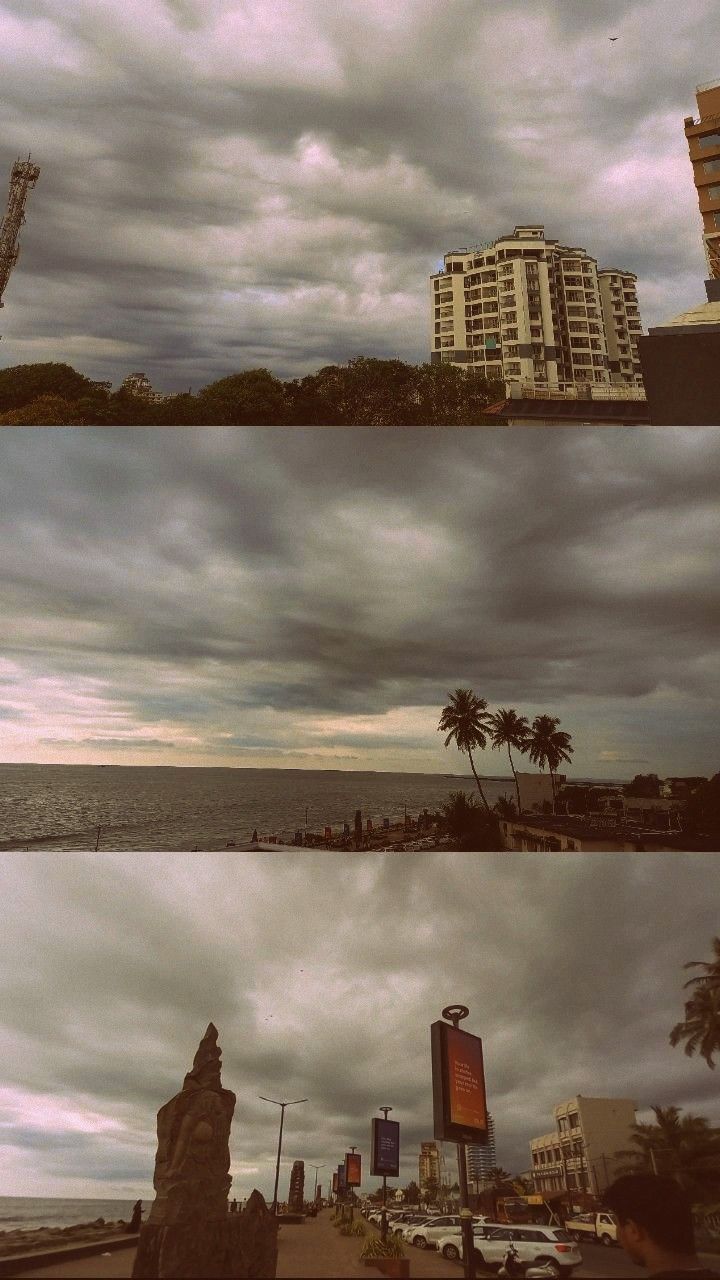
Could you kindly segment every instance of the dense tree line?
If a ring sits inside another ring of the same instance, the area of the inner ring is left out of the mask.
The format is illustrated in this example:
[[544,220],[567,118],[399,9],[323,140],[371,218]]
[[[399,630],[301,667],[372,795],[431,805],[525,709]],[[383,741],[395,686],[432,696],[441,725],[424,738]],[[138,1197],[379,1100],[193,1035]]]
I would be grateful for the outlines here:
[[0,370],[0,425],[359,425],[380,426],[423,425],[477,425],[485,421],[486,406],[505,398],[504,383],[490,383],[481,375],[447,364],[414,366],[403,361],[358,357],[343,365],[330,365],[300,379],[282,381],[265,368],[246,370],[214,381],[195,394],[190,392],[169,396],[157,402],[132,394],[123,388],[113,391],[89,380],[65,363],[22,365]]

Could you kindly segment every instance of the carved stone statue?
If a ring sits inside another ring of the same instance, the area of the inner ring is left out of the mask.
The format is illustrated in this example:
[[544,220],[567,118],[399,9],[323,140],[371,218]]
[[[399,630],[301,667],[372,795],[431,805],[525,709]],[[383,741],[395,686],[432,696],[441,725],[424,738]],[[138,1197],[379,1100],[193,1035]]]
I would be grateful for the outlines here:
[[158,1143],[154,1179],[156,1195],[147,1223],[142,1227],[133,1274],[134,1280],[177,1280],[181,1278],[274,1276],[277,1257],[277,1225],[258,1190],[253,1192],[242,1214],[229,1215],[228,1194],[231,1184],[229,1138],[236,1097],[221,1085],[221,1054],[216,1027],[210,1023],[195,1055],[192,1070],[186,1074],[182,1090],[160,1109],[157,1118]]
[[302,1213],[304,1208],[304,1162],[300,1160],[296,1160],[293,1164],[291,1173],[290,1182],[288,1204],[288,1208],[291,1213]]

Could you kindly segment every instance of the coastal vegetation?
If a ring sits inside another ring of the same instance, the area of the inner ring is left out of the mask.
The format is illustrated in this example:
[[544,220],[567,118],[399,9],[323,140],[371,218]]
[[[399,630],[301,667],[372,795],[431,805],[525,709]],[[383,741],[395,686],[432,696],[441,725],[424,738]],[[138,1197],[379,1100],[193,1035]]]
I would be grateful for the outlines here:
[[714,1055],[720,1051],[720,937],[716,936],[712,942],[714,957],[711,961],[688,961],[684,968],[696,968],[703,971],[683,984],[691,992],[685,1003],[684,1019],[677,1023],[670,1033],[670,1042],[673,1047],[684,1041],[684,1052],[691,1057],[698,1051],[710,1068],[714,1069]]
[[476,372],[448,364],[410,364],[400,360],[358,356],[344,365],[329,365],[304,377],[282,381],[266,368],[244,370],[215,380],[194,393],[192,389],[168,396],[138,394],[123,386],[113,391],[111,383],[91,380],[65,363],[19,365],[0,370],[0,425],[353,425],[382,426],[423,425],[476,425],[494,420],[484,415],[489,405],[505,398],[504,383],[490,382]]
[[491,813],[472,755],[473,750],[483,750],[489,739],[493,748],[507,748],[516,788],[518,814],[521,810],[519,785],[511,748],[529,756],[530,760],[542,769],[547,765],[550,774],[553,799],[552,810],[557,810],[555,774],[563,761],[569,762],[573,751],[570,734],[558,728],[560,719],[546,714],[537,716],[530,727],[526,717],[520,716],[513,708],[501,708],[494,714],[489,713],[487,700],[476,695],[472,689],[459,688],[448,695],[449,701],[442,711],[437,731],[446,732],[445,747],[454,741],[459,751],[467,755],[486,813]]

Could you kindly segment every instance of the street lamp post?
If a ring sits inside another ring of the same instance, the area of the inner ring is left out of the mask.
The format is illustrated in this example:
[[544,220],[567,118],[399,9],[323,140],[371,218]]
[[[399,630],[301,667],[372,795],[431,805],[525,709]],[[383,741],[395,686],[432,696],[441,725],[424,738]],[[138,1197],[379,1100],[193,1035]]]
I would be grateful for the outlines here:
[[[383,1173],[383,1194],[382,1207],[381,1230],[381,1238],[384,1244],[387,1239],[387,1209],[386,1205],[387,1189],[387,1175]],[[382,1106],[378,1108],[383,1114],[386,1121],[387,1115],[394,1108],[387,1106]]]
[[310,1165],[315,1171],[315,1179],[313,1200],[313,1204],[316,1204],[317,1195],[318,1175],[318,1171],[322,1168],[327,1167],[323,1164],[318,1166],[312,1164]]
[[[463,1259],[465,1280],[476,1280],[474,1241],[472,1214],[469,1205],[469,1193],[465,1142],[457,1142],[458,1171],[459,1175],[461,1232],[463,1248]],[[468,1016],[469,1011],[467,1007],[460,1005],[451,1005],[442,1010],[442,1017],[451,1022],[455,1030],[459,1029],[459,1022]]]
[[279,1176],[281,1153],[284,1117],[284,1111],[287,1106],[294,1105],[308,1101],[307,1098],[299,1100],[281,1102],[267,1098],[262,1095],[258,1095],[261,1099],[277,1105],[281,1108],[281,1116],[278,1145],[276,1167],[273,1202],[271,1212],[277,1215],[278,1191]]

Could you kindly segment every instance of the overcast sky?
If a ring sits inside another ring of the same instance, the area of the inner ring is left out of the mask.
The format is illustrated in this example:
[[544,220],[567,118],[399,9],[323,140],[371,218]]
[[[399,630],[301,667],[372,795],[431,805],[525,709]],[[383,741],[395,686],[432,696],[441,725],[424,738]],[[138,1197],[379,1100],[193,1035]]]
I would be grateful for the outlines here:
[[[571,776],[631,777],[637,772],[711,774],[717,771],[720,605],[718,579],[720,432],[709,429],[367,428],[8,429],[0,434],[0,581],[3,640],[0,673],[3,760],[29,762],[226,765],[462,772],[468,763],[436,730],[449,689],[470,686],[491,705],[559,716],[576,745]],[[506,758],[488,749],[476,757],[486,774],[508,773]]]
[[29,201],[21,261],[6,292],[0,364],[66,360],[90,376],[121,380],[129,371],[144,370],[161,390],[195,389],[220,375],[259,364],[288,377],[360,354],[427,360],[427,278],[449,248],[491,240],[520,222],[543,222],[550,237],[586,247],[601,263],[637,272],[643,322],[658,323],[703,300],[706,265],[682,118],[696,112],[695,86],[720,77],[720,10],[712,0],[494,0],[362,0],[65,0],[0,0],[0,180],[4,186],[14,159],[31,151],[42,172]]
[[293,1159],[324,1165],[321,1184],[353,1143],[367,1159],[370,1119],[380,1105],[391,1105],[402,1127],[402,1184],[417,1176],[418,1143],[433,1137],[429,1029],[447,1003],[464,1002],[472,1012],[464,1027],[484,1039],[488,1099],[496,1123],[498,1161],[515,1173],[529,1167],[528,1140],[553,1128],[552,1106],[575,1095],[631,1097],[644,1114],[651,1104],[677,1105],[720,1122],[715,1076],[704,1062],[669,1047],[667,1034],[683,1012],[684,961],[710,958],[720,883],[720,861],[701,855],[359,855],[351,859],[309,852],[289,855],[15,855],[1,859],[3,997],[0,1090],[0,1194],[150,1197],[157,1109],[180,1089],[209,1020],[219,1028],[224,1084],[239,1095],[231,1139],[235,1194],[247,1195],[254,1186],[271,1196],[279,1114],[257,1097],[310,1099],[286,1114],[282,1195]]

